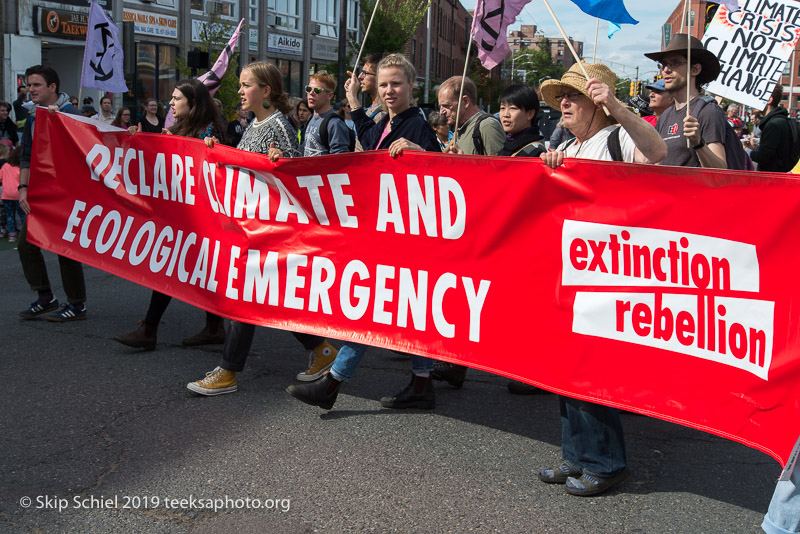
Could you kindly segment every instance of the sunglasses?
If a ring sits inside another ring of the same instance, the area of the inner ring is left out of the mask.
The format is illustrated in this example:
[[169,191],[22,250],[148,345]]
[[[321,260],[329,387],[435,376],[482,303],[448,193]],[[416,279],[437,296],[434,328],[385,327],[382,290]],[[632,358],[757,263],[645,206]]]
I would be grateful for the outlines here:
[[567,93],[559,94],[555,95],[555,101],[560,102],[565,98],[572,102],[576,102],[580,97],[585,96],[579,92],[574,92],[572,93]]
[[324,92],[331,92],[331,90],[326,88],[316,87],[307,86],[306,85],[305,90],[307,94],[311,94],[312,92],[317,95],[318,95]]
[[676,61],[674,62],[661,62],[657,63],[657,67],[661,72],[667,68],[673,71],[687,63],[686,61]]

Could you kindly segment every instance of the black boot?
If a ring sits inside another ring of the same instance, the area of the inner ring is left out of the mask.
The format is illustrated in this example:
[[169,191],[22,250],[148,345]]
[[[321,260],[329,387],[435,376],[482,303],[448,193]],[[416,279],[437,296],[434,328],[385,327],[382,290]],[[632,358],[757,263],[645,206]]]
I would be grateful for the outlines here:
[[432,374],[433,379],[445,381],[457,389],[461,388],[465,380],[465,376],[468,368],[464,366],[441,361],[437,361],[434,365],[434,370]]
[[223,344],[225,340],[225,333],[223,321],[221,317],[214,316],[213,318],[206,317],[206,324],[202,331],[189,338],[185,338],[181,341],[184,346],[198,346],[214,344]]
[[435,407],[435,394],[433,386],[433,381],[431,377],[420,377],[416,375],[412,375],[412,379],[408,386],[396,395],[392,397],[385,397],[381,398],[380,402],[383,407],[396,409],[409,408],[432,409]]
[[326,410],[330,410],[333,406],[336,400],[340,386],[342,382],[335,379],[328,373],[323,377],[313,382],[301,384],[294,384],[290,385],[286,388],[286,392],[301,401],[310,405],[320,407]]

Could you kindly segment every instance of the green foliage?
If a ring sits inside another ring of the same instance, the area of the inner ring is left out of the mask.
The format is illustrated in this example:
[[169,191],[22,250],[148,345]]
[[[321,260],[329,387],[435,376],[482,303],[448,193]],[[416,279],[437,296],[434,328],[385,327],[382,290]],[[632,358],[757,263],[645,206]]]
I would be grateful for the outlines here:
[[[546,40],[542,40],[537,48],[524,49],[515,54],[513,58],[513,69],[516,71],[522,70],[526,71],[523,80],[515,72],[513,78],[516,83],[526,83],[534,85],[547,78],[560,79],[566,69],[561,65],[556,64],[552,59]],[[512,65],[511,59],[506,59],[506,68],[510,69]],[[511,79],[508,75],[509,84]]]
[[[479,59],[475,56],[471,57],[467,76],[476,84],[477,88],[478,103],[490,111],[495,111],[499,110],[499,104],[497,101],[501,92],[507,84],[503,83],[501,77],[496,75],[492,77],[490,72],[486,68],[482,66]],[[458,77],[462,74],[458,72]]]
[[[210,18],[202,30],[200,43],[196,46],[201,50],[209,52],[209,69],[213,65],[235,30],[237,26],[220,22],[218,17],[214,16]],[[235,106],[242,100],[238,94],[239,81],[238,77],[239,53],[237,52],[231,59],[226,72],[222,79],[219,88],[213,96],[222,102],[223,115],[226,120],[233,120],[236,116]],[[192,70],[187,64],[187,51],[182,48],[176,62],[178,71],[182,79],[192,77]],[[238,46],[247,46],[247,36],[244,32],[240,37]],[[206,72],[197,72],[196,76],[200,76]]]
[[[430,4],[430,0],[360,0],[362,28],[365,32],[374,8],[376,1],[382,2],[376,13],[366,40],[362,56],[372,53],[385,53],[402,52],[405,46],[418,27]],[[357,52],[361,46],[360,42],[351,41],[350,47]]]

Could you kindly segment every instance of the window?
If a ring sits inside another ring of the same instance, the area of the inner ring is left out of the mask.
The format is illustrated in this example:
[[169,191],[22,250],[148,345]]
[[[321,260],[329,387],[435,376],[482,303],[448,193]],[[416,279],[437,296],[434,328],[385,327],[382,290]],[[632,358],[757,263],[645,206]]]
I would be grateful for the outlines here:
[[338,38],[339,1],[340,0],[312,0],[311,11],[311,20],[320,25],[319,31],[317,35],[325,37]]
[[235,0],[190,0],[190,7],[192,11],[198,14],[217,15],[224,19],[230,19],[235,20],[238,15],[238,2]]
[[355,32],[355,40],[360,41],[360,30],[359,25],[360,15],[360,5],[358,0],[348,0],[347,11],[347,29],[351,32]]
[[269,60],[274,63],[280,72],[282,77],[284,92],[290,96],[297,96],[301,98],[305,96],[301,88],[302,62],[298,61],[279,59]]
[[[302,31],[302,4],[301,0],[268,0],[267,6],[269,15],[268,18],[268,25],[296,32]],[[274,16],[274,21],[270,18]],[[256,2],[259,0],[251,0]]]
[[258,28],[258,22],[259,4],[258,0],[249,0],[249,24],[254,28]]
[[[124,94],[123,104],[134,109],[148,98],[155,98],[166,107],[171,97],[177,78],[176,60],[177,54],[177,47],[163,44],[137,43],[135,47],[136,61],[135,72],[125,78],[131,92]],[[138,121],[138,117],[132,117],[133,121]]]

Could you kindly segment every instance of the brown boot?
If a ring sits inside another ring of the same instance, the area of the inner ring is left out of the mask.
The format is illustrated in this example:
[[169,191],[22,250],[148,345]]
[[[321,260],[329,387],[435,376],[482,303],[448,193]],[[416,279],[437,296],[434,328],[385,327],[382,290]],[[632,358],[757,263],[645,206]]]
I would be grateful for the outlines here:
[[140,326],[135,330],[129,333],[116,335],[113,339],[118,342],[129,347],[140,348],[147,350],[154,350],[157,342],[157,326],[149,325],[140,320]]
[[225,340],[225,330],[224,330],[222,318],[218,318],[215,320],[206,320],[206,324],[203,330],[197,334],[191,337],[182,339],[182,344],[185,346],[197,346],[213,344],[223,344]]

